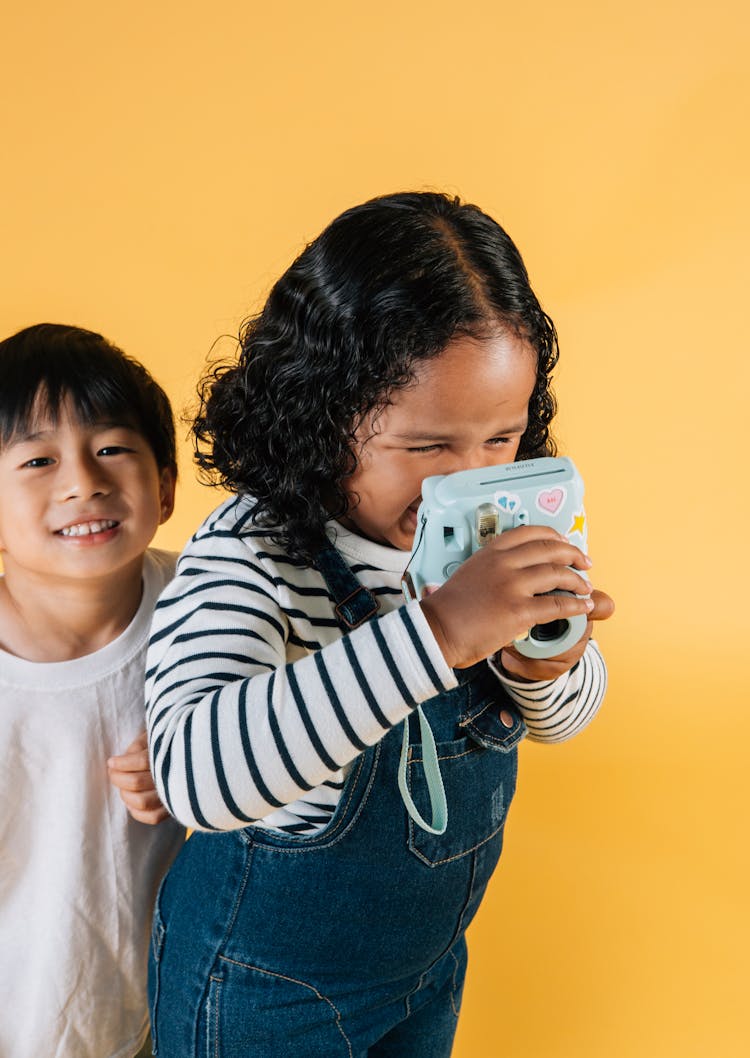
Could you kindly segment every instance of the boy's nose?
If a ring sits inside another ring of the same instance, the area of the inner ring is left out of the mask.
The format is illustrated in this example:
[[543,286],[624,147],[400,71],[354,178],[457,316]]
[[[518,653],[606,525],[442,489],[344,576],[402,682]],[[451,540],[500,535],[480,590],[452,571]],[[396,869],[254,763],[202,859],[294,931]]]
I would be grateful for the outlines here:
[[89,499],[94,497],[107,495],[110,489],[106,475],[102,466],[97,460],[81,458],[68,463],[67,472],[61,484],[60,497],[65,500],[72,499]]

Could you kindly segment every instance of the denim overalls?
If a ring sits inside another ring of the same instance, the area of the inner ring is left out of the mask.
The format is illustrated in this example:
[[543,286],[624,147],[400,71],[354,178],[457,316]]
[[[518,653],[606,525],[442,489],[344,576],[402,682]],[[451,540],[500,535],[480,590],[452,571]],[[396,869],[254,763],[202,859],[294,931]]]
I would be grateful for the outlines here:
[[[195,833],[190,837],[162,885],[154,915],[149,985],[155,1056],[169,1058],[448,1058],[455,1030],[466,964],[465,931],[476,911],[501,852],[503,828],[516,781],[517,744],[526,731],[517,710],[485,663],[456,672],[460,686],[422,705],[436,738],[448,808],[448,829],[440,837],[420,829],[408,816],[396,783],[402,736],[400,725],[354,761],[334,815],[323,833],[298,837],[254,826],[221,834]],[[332,547],[315,561],[327,584],[345,631],[367,616],[370,596]],[[414,803],[426,819],[431,814],[418,741],[409,748],[407,780]]]

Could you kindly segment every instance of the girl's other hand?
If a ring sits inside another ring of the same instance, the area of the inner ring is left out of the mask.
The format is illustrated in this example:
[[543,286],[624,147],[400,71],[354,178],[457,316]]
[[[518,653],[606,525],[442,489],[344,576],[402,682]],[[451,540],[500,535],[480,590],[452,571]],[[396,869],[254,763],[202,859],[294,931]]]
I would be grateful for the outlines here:
[[[507,531],[471,556],[439,589],[422,600],[420,604],[448,665],[453,668],[465,668],[498,652],[526,633],[532,626],[581,614],[593,616],[597,605],[590,583],[576,571],[587,571],[592,563],[582,552],[550,527],[528,526]],[[572,593],[568,595],[549,595],[554,589]],[[603,617],[607,608],[601,594],[601,613]]]
[[112,757],[107,761],[110,782],[116,787],[131,816],[138,821],[151,825],[156,824],[167,818],[169,814],[163,805],[156,791],[150,769],[147,745],[147,736],[145,730],[131,744],[122,755]]
[[583,654],[593,633],[593,621],[609,619],[614,612],[615,604],[611,597],[604,592],[594,589],[590,594],[595,606],[589,614],[585,633],[575,645],[567,651],[557,656],[545,659],[532,659],[524,656],[512,645],[503,648],[497,659],[503,671],[510,677],[534,682],[539,681],[553,680],[573,667]]

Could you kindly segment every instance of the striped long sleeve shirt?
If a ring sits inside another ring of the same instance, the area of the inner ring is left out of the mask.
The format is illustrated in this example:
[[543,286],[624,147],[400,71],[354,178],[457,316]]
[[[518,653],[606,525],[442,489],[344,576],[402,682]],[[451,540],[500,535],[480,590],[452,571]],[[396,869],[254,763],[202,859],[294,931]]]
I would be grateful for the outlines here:
[[[146,671],[147,722],[153,769],[159,794],[173,815],[187,826],[202,830],[231,830],[255,823],[293,833],[312,833],[323,828],[335,811],[350,763],[423,702],[457,685],[417,601],[404,605],[399,581],[409,554],[366,540],[331,522],[336,547],[362,583],[379,599],[379,616],[342,636],[323,577],[314,569],[294,562],[251,522],[248,498],[227,499],[200,527],[178,560],[176,577],[162,594],[155,612]],[[554,681],[522,684],[496,672],[524,716],[531,739],[557,743],[573,736],[593,718],[605,693],[606,669],[597,647],[592,641],[576,666]]]

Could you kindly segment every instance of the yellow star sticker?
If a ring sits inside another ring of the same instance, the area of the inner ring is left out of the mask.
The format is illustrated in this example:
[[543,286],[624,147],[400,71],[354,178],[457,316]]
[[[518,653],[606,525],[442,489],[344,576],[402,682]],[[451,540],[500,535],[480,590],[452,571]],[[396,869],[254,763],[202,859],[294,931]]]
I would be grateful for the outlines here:
[[574,515],[572,527],[568,531],[568,536],[574,533],[578,533],[583,536],[585,523],[585,516],[583,512]]

